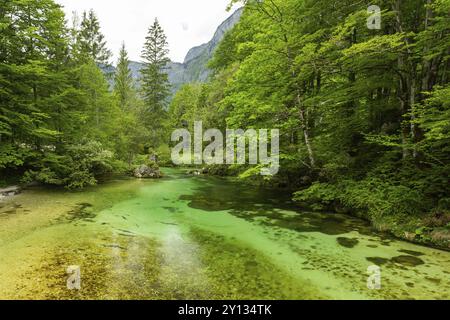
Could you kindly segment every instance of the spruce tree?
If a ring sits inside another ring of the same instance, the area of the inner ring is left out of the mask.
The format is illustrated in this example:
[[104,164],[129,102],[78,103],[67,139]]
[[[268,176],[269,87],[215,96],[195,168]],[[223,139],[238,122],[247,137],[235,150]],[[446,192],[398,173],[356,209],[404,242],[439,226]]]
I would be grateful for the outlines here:
[[105,65],[109,65],[109,61],[112,56],[111,51],[107,47],[107,45],[103,35],[100,30],[100,25],[97,17],[94,11],[92,9],[88,12],[84,12],[82,17],[82,21],[80,27],[78,35],[78,44],[77,46],[78,54],[83,61],[87,59],[92,59],[98,64]]
[[166,69],[169,62],[168,54],[169,52],[167,39],[162,28],[156,18],[154,22],[149,29],[142,55],[144,62],[144,67],[141,72],[142,76],[142,92],[145,103],[145,120],[147,127],[155,134],[151,134],[157,139],[158,131],[161,132],[161,122],[166,112],[167,101],[170,94],[170,85]]
[[129,103],[133,90],[133,80],[129,64],[128,54],[125,47],[125,43],[123,43],[119,55],[119,59],[117,65],[115,76],[115,81],[114,92],[119,102],[119,104],[122,110],[126,109]]

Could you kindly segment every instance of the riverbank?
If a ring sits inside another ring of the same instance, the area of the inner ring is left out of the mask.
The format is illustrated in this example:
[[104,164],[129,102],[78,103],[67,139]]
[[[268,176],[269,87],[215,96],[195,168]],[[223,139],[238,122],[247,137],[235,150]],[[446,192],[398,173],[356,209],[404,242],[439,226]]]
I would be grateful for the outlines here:
[[21,187],[17,186],[11,186],[4,188],[0,188],[0,201],[1,201],[18,194],[21,192]]
[[[306,210],[315,211],[320,213],[333,212],[346,214],[366,220],[372,225],[374,229],[380,232],[387,233],[399,239],[417,244],[440,249],[450,251],[450,212],[432,210],[431,212],[410,215],[403,212],[399,208],[395,212],[395,206],[390,214],[377,214],[369,213],[363,202],[358,209],[347,204],[352,204],[357,201],[348,201],[341,195],[347,191],[332,186],[327,190],[323,190],[314,195],[312,191],[307,197],[296,197],[296,188],[292,187],[288,187],[289,183],[281,178],[277,178],[273,180],[264,180],[259,177],[251,176],[245,176],[241,180],[243,170],[238,167],[230,168],[226,166],[208,166],[185,169],[194,176],[207,175],[205,176],[225,177],[235,179],[252,187],[262,186],[273,189],[280,189],[287,193],[291,194],[299,208]],[[308,186],[303,186],[303,190],[308,190]],[[355,191],[355,198],[358,196]],[[361,192],[366,192],[366,190],[361,190]]]
[[[413,243],[443,250],[450,251],[450,214],[424,214],[420,216],[397,215],[387,216],[370,216],[362,210],[356,210],[341,203],[335,202],[326,203],[324,208],[323,201],[320,206],[321,210],[316,210],[316,206],[309,203],[297,201],[296,204],[299,209],[314,211],[321,213],[333,212],[346,214],[363,219],[369,222],[375,230],[389,234],[399,239]],[[287,184],[279,181],[272,182],[256,179],[240,179],[239,174],[243,172],[236,168],[224,168],[220,166],[197,167],[174,168],[165,167],[161,170],[179,170],[193,177],[206,176],[228,179],[248,185],[249,188],[258,188],[262,186],[266,188],[273,189],[293,195],[296,191],[292,188],[287,188]],[[12,186],[0,189],[0,202],[4,201],[11,197],[20,193],[27,186]],[[110,180],[113,180],[124,174],[120,173],[103,179],[99,183],[106,183]]]

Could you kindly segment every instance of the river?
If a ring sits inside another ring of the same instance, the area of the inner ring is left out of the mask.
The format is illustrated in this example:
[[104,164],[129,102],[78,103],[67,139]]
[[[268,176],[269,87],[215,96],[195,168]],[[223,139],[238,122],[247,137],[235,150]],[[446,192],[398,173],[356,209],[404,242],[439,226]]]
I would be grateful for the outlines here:
[[[166,177],[160,180],[117,179],[79,192],[33,188],[0,204],[0,299],[450,299],[450,253],[397,240],[376,232],[365,221],[344,215],[304,212],[294,207],[287,194],[249,187],[240,183],[213,177],[192,177],[179,170],[165,169]],[[68,290],[66,286],[68,266],[79,266],[81,273],[81,290]],[[367,288],[368,266],[380,266],[381,288],[377,290]]]

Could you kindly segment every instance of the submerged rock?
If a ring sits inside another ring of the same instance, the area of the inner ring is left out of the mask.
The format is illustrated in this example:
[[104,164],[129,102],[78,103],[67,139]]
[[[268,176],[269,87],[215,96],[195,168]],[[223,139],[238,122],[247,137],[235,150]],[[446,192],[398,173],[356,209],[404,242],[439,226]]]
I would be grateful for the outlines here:
[[158,167],[157,166],[153,166],[151,167],[146,165],[142,165],[135,169],[133,174],[135,178],[155,179],[157,179],[162,178],[162,174]]
[[348,248],[352,248],[356,246],[359,242],[356,238],[351,239],[351,238],[342,237],[338,237],[337,240],[338,243],[342,246]]
[[424,253],[419,252],[410,250],[402,249],[397,251],[400,251],[398,252],[404,253],[408,255],[413,255],[411,256],[419,257],[424,255]]
[[414,267],[420,265],[424,264],[424,261],[416,257],[412,256],[411,256],[401,255],[403,256],[398,256],[391,259],[393,262],[406,266]]
[[425,262],[421,259],[415,256],[407,255],[400,255],[402,256],[397,256],[390,259],[379,257],[366,257],[366,260],[380,266],[381,265],[388,264],[392,265],[393,264],[397,264],[401,265],[405,267],[414,267],[425,264]]
[[389,259],[384,258],[380,257],[366,257],[366,260],[379,266],[383,265],[389,262]]

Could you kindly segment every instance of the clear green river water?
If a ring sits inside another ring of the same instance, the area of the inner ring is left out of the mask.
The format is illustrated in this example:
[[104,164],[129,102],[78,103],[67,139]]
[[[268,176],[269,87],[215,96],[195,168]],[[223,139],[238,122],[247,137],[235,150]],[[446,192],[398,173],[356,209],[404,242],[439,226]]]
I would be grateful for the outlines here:
[[[0,299],[450,299],[450,253],[403,242],[375,232],[364,221],[344,215],[303,212],[295,208],[288,200],[288,196],[265,190],[259,190],[231,181],[209,177],[192,177],[179,170],[165,169],[166,177],[160,180],[118,179],[78,193],[38,188],[29,190],[0,204]],[[66,268],[72,265],[80,266],[81,273],[81,290],[68,290]],[[367,267],[377,264],[381,269],[381,290],[372,290],[367,288]]]

